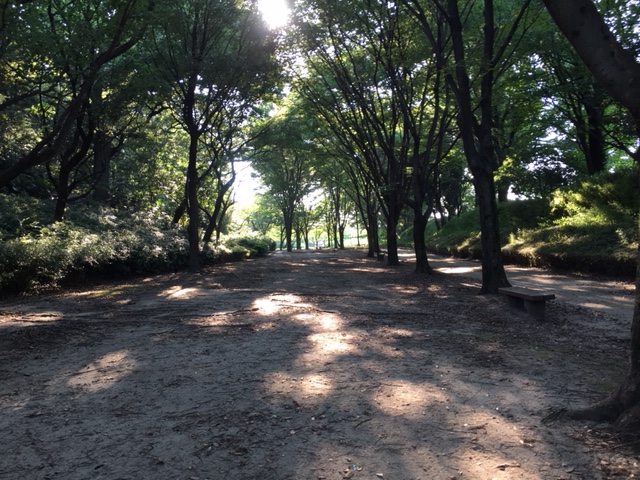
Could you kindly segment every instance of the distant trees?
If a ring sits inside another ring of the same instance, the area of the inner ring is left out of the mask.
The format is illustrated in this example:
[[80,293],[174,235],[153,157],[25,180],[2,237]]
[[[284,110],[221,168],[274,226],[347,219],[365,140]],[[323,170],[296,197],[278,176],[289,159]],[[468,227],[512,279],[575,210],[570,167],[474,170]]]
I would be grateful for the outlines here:
[[314,179],[313,158],[313,134],[309,129],[302,112],[293,105],[287,112],[273,119],[253,144],[255,152],[252,159],[253,165],[267,188],[268,193],[279,207],[282,217],[287,252],[293,250],[294,223],[298,212],[306,195],[311,192]]
[[[541,197],[584,172],[594,172],[639,157],[632,116],[616,106],[608,90],[589,79],[571,47],[550,28],[546,12],[534,3],[505,0],[403,0],[389,3],[378,0],[298,1],[294,24],[282,38],[267,30],[251,2],[140,0],[62,3],[49,0],[40,2],[2,2],[0,20],[0,191],[7,193],[31,195],[51,202],[51,219],[64,221],[70,202],[84,199],[129,210],[156,208],[173,215],[174,222],[187,230],[192,270],[198,268],[202,244],[216,242],[225,230],[232,207],[236,161],[251,156],[280,207],[283,233],[291,245],[305,241],[318,218],[309,207],[309,190],[318,189],[332,243],[341,246],[349,224],[355,221],[367,232],[368,255],[374,256],[386,242],[388,264],[398,263],[398,229],[410,226],[418,272],[430,271],[423,234],[430,218],[440,227],[464,209],[478,206],[482,228],[483,292],[508,283],[502,267],[496,217],[496,201],[505,201],[513,194]],[[615,0],[619,10],[608,10],[607,17],[625,48],[639,48],[633,20],[639,17],[636,4]],[[286,76],[288,103],[296,106],[267,121]],[[476,193],[468,195],[471,180]]]

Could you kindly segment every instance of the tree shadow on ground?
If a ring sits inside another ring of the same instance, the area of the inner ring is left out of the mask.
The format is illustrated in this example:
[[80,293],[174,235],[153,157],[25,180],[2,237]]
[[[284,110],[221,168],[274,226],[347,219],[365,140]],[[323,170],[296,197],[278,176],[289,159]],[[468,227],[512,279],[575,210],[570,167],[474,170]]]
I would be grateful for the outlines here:
[[445,276],[426,277],[410,274],[411,267],[388,269],[354,252],[295,252],[211,270],[204,274],[157,277],[132,285],[60,295],[26,305],[22,316],[19,304],[9,305],[0,332],[0,354],[2,382],[0,431],[6,440],[0,447],[0,478],[191,478],[208,479],[458,478],[598,478],[597,459],[567,427],[547,428],[539,422],[551,405],[600,395],[598,368],[625,352],[616,344],[587,344],[602,332],[583,332],[572,337],[570,314],[561,306],[552,308],[544,324],[505,309],[501,298],[475,296],[475,288],[456,284]]

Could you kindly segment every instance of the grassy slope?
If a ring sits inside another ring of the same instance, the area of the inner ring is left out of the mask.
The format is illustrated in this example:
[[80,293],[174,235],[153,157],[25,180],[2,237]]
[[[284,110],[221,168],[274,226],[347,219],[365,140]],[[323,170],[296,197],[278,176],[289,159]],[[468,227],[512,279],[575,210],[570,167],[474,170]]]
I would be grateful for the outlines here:
[[[638,235],[638,211],[640,200],[637,175],[634,171],[612,175],[608,174],[586,180],[571,189],[555,192],[549,200],[526,200],[509,202],[500,205],[500,227],[505,262],[533,266],[557,268],[571,271],[630,277],[635,276]],[[450,221],[439,232],[431,223],[427,241],[429,249],[436,252],[476,258],[480,257],[480,237],[477,211],[470,211]]]

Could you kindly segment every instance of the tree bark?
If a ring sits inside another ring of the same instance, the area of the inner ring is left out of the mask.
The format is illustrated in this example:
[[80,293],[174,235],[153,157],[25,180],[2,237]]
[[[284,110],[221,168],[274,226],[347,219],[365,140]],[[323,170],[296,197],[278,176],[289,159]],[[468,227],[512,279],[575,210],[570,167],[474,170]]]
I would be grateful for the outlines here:
[[56,201],[53,218],[54,222],[59,222],[63,221],[69,196],[69,185],[70,171],[65,165],[61,165],[56,187]]
[[603,171],[606,163],[606,156],[603,129],[603,108],[601,102],[596,102],[596,105],[585,105],[587,117],[587,125],[588,151],[586,156],[587,164],[587,172],[591,175]]
[[378,229],[378,218],[377,214],[378,212],[375,201],[368,201],[366,203],[366,212],[365,227],[367,234],[368,248],[367,257],[373,258],[380,252]]
[[199,224],[200,212],[197,193],[198,187],[197,156],[198,138],[198,134],[192,134],[190,139],[189,156],[186,179],[186,195],[187,203],[186,207],[188,218],[187,234],[189,247],[189,270],[192,272],[198,271],[200,267]]
[[510,286],[505,271],[501,253],[501,245],[498,220],[498,213],[493,172],[480,168],[472,169],[480,219],[481,239],[482,284],[481,293],[497,293],[499,287]]
[[463,37],[463,27],[458,7],[458,0],[448,0],[448,9],[454,55],[456,61],[455,76],[449,75],[459,108],[458,115],[458,124],[468,166],[472,173],[480,217],[482,261],[482,282],[481,293],[497,293],[499,287],[510,286],[503,266],[499,233],[495,185],[493,175],[497,167],[492,129],[493,125],[492,96],[494,81],[493,60],[494,36],[493,0],[484,0],[483,53],[480,81],[480,94],[478,114],[472,100],[472,89],[469,75],[466,69],[465,44]]
[[400,199],[399,192],[395,191],[387,193],[384,198],[385,202],[386,229],[387,251],[387,266],[396,266],[399,264],[397,229],[398,220],[399,220],[403,205]]
[[293,243],[292,239],[293,235],[293,212],[285,210],[283,211],[284,229],[284,235],[286,242],[286,248],[287,252],[293,252]]
[[428,219],[431,214],[431,208],[427,213],[423,213],[420,209],[414,209],[413,234],[414,250],[416,258],[416,273],[432,273],[433,269],[429,265],[425,239],[425,231]]
[[544,4],[555,22],[595,78],[612,97],[630,111],[640,136],[640,69],[640,65],[635,59],[633,52],[627,50],[616,40],[616,36],[611,32],[592,0],[543,0]]

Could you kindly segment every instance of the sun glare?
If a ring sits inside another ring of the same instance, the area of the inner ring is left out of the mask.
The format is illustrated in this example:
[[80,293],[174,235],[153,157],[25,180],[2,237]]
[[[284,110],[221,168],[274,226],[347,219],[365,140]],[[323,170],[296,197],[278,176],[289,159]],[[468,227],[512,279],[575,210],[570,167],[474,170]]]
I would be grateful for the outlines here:
[[259,9],[265,21],[270,28],[275,29],[280,28],[288,23],[290,12],[286,0],[259,0]]

